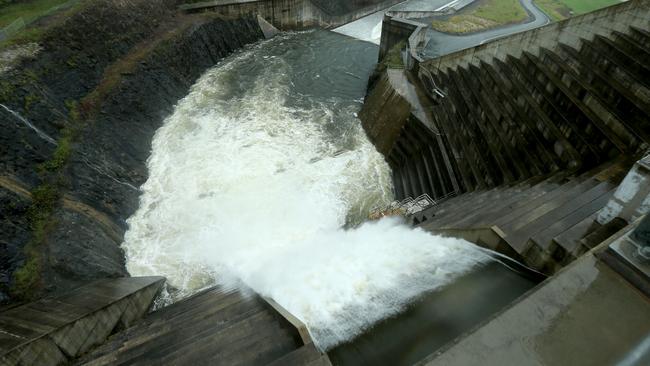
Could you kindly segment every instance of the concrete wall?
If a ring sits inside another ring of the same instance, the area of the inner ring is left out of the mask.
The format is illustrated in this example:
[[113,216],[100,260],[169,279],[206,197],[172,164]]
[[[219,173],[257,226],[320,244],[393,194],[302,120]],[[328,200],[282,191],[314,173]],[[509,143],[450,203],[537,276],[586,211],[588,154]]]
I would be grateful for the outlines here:
[[383,72],[376,82],[370,93],[367,97],[359,116],[365,131],[371,141],[376,146],[377,150],[385,156],[387,156],[400,134],[402,128],[411,114],[411,105],[400,93],[391,82],[387,72]]
[[622,218],[629,222],[633,222],[650,211],[650,154],[642,159],[636,162],[605,207],[599,212],[597,220],[600,224],[605,225],[616,217]]
[[95,281],[56,297],[45,298],[4,311],[0,323],[0,365],[48,365],[69,364],[72,360],[105,341],[108,336],[118,330],[129,327],[143,316],[150,308],[165,281],[164,277],[131,277]]
[[382,30],[380,43],[379,60],[381,61],[388,53],[391,49],[403,41],[406,42],[419,26],[419,23],[399,18],[394,18],[387,14],[384,17],[382,24]]
[[309,0],[217,0],[206,2],[182,5],[181,9],[190,12],[214,11],[227,16],[239,16],[244,14],[253,13],[262,17],[277,27],[284,30],[314,28],[312,27],[332,28],[345,24],[403,1],[404,0],[345,0],[343,8],[350,11],[342,12],[335,12],[315,1]]
[[404,62],[406,68],[411,70],[425,60],[419,55],[421,51],[427,45],[428,41],[427,25],[425,24],[410,20],[404,18],[404,14],[409,14],[414,12],[390,11],[385,14],[382,25],[382,31],[380,43],[379,62],[385,57],[391,49],[403,41],[406,43],[405,61]]
[[630,0],[630,1],[532,30],[501,38],[479,46],[463,50],[435,59],[424,62],[422,66],[434,72],[438,70],[443,71],[449,68],[463,67],[469,64],[478,64],[480,60],[488,62],[495,57],[504,60],[508,55],[518,57],[525,51],[538,56],[541,47],[554,49],[560,42],[577,48],[581,38],[591,40],[596,35],[609,35],[613,30],[624,31],[630,26],[636,26],[647,30],[650,23],[650,2],[646,0]]

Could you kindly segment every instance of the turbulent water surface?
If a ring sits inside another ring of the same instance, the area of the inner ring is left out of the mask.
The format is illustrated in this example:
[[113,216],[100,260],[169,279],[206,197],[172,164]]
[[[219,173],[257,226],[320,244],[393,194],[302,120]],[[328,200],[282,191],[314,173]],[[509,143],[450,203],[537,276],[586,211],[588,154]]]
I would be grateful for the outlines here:
[[328,349],[357,335],[376,322],[397,313],[420,294],[439,288],[487,259],[486,255],[467,242],[434,236],[410,228],[393,219],[361,224],[371,206],[392,200],[389,167],[367,139],[355,114],[360,108],[368,76],[376,62],[377,46],[325,31],[284,34],[246,49],[210,69],[196,84],[156,134],[148,166],[150,177],[144,185],[140,208],[130,220],[125,242],[128,271],[133,275],[165,275],[172,290],[167,300],[174,301],[213,284],[250,289],[271,297],[305,322],[321,349]]

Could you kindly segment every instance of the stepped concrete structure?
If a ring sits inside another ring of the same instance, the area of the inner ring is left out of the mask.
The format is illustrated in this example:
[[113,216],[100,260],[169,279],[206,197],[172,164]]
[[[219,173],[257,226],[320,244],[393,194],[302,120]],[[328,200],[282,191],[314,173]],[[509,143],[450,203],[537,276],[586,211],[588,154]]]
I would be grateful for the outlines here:
[[103,345],[74,362],[81,365],[182,365],[189,364],[236,365],[330,365],[328,358],[317,350],[303,324],[271,300],[263,299],[252,292],[245,294],[239,291],[213,287],[155,312],[136,325],[112,337]]
[[103,343],[110,334],[129,327],[148,312],[165,279],[161,277],[134,277],[128,278],[109,279],[96,281],[59,296],[41,299],[35,302],[11,308],[0,313],[0,365],[54,365],[69,362],[94,347]]
[[216,365],[301,365],[324,366],[331,365],[329,358],[316,348],[305,325],[272,300],[263,298],[250,291],[246,293],[215,287],[204,290],[188,298],[148,314],[165,281],[164,277],[135,277],[99,280],[61,295],[14,307],[0,312],[0,365],[55,365],[64,364],[97,365],[205,364]]
[[[648,339],[650,332],[650,241],[647,234],[650,221],[649,147],[650,135],[650,1],[635,0],[437,58],[406,65],[406,70],[387,69],[373,81],[360,116],[368,135],[392,166],[396,198],[401,199],[428,194],[436,204],[407,218],[413,225],[434,233],[467,239],[481,246],[496,250],[550,276],[546,281],[479,326],[419,362],[423,365],[537,365],[541,364],[644,365],[650,362]],[[385,37],[395,44],[412,36],[394,31]],[[408,59],[411,52],[408,43],[402,54]]]
[[[614,211],[621,202],[610,202],[619,185],[633,164],[645,154],[650,142],[650,5],[649,1],[632,1],[497,40],[435,59],[418,62],[409,70],[389,69],[374,81],[360,116],[369,136],[392,166],[396,199],[402,199],[427,194],[440,203],[412,218],[414,224],[433,232],[462,237],[523,261],[537,270],[552,274],[598,243],[595,238],[602,240],[628,222],[631,217],[616,219],[619,215],[598,214],[607,205]],[[640,195],[631,209],[637,216],[648,211]],[[591,235],[592,241],[583,243]]]
[[[630,240],[631,234],[639,223],[635,222],[620,231],[549,280],[543,283],[530,294],[512,305],[467,335],[421,361],[420,365],[537,365],[650,365],[650,346],[647,341],[650,330],[650,302],[646,291],[644,295],[629,280],[632,270],[619,272],[621,268],[612,265],[613,248]],[[646,263],[645,281],[647,285],[650,272]]]

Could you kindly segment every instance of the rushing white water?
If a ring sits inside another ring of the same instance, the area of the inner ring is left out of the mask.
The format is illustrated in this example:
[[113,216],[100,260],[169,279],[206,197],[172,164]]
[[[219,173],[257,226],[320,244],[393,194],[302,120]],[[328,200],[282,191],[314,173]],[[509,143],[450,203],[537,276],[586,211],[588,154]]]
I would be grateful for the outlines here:
[[3,104],[0,105],[3,109],[10,114],[16,119],[26,126],[31,129],[41,138],[49,143],[57,145],[56,141],[44,132],[42,131],[25,118],[19,114]]
[[[141,207],[129,221],[124,245],[129,273],[136,275],[164,275],[177,291],[175,297],[180,298],[211,284],[236,287],[245,286],[272,298],[306,323],[320,348],[328,349],[357,335],[379,320],[397,313],[420,294],[441,287],[488,258],[466,241],[433,236],[406,226],[394,218],[355,226],[374,204],[391,201],[390,171],[386,163],[366,137],[355,115],[360,105],[340,97],[324,97],[310,84],[308,90],[300,91],[300,82],[327,78],[325,74],[308,74],[307,66],[325,72],[324,64],[333,65],[307,46],[323,40],[314,39],[316,33],[282,35],[227,59],[202,77],[155,135],[152,154],[148,163],[150,177],[142,188]],[[342,81],[351,80],[363,87],[363,82],[348,76],[360,73],[350,67],[330,72]],[[339,55],[343,50],[325,50],[323,55]],[[302,54],[312,55],[312,62],[304,62]]]

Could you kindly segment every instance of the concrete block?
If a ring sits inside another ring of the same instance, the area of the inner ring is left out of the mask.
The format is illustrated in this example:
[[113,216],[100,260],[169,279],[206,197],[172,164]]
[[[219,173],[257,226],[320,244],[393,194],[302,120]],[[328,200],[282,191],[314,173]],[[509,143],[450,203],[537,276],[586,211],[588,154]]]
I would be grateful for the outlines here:
[[628,222],[632,222],[644,215],[650,210],[650,155],[636,162],[605,207],[598,213],[597,221],[603,226],[617,216],[624,219]]

